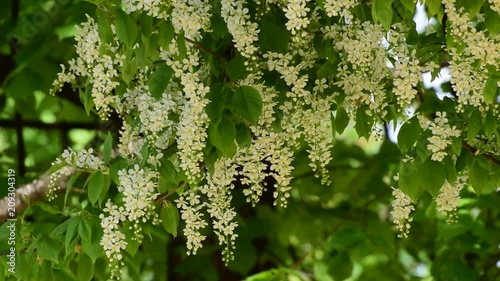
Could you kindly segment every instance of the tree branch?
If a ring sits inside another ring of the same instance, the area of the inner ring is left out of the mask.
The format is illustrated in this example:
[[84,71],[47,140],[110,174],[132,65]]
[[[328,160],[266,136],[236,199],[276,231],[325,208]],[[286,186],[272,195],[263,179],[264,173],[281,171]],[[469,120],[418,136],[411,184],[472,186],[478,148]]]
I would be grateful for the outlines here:
[[[16,189],[15,194],[15,212],[17,216],[28,207],[25,196],[29,197],[30,204],[31,203],[42,200],[47,195],[49,188],[50,174],[47,172],[43,174],[43,175],[29,183],[20,186]],[[9,208],[13,208],[8,205],[9,201],[9,197],[7,196],[0,200],[0,223],[4,223],[9,218]],[[61,188],[65,188],[66,184],[69,179],[73,174],[76,170],[74,168],[70,168],[70,173],[67,174],[60,177],[57,184]]]
[[[487,159],[489,161],[497,165],[500,165],[500,160],[496,158],[492,155],[488,154],[478,154],[480,155]],[[471,146],[465,142],[462,142],[462,147],[467,150],[471,152],[472,154],[476,155],[476,154],[478,151],[478,149],[474,147]]]

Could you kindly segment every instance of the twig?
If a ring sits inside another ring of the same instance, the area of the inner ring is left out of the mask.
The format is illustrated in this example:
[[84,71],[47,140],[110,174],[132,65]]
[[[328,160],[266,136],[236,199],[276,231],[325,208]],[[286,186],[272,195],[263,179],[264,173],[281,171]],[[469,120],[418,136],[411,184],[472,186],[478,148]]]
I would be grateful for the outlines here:
[[179,185],[173,190],[172,191],[161,194],[158,198],[155,199],[155,202],[161,202],[163,201],[178,190],[182,187],[184,186],[185,182],[181,181],[177,184]]
[[[488,160],[489,161],[497,165],[500,165],[500,160],[496,158],[492,155],[488,154],[479,154]],[[478,149],[471,146],[465,142],[463,142],[462,145],[463,148],[469,151],[474,154],[478,153]]]
[[208,49],[199,43],[193,40],[186,37],[183,39],[188,42],[195,46],[198,49],[208,53],[212,55],[221,59],[226,60],[224,57],[217,53],[209,49]]

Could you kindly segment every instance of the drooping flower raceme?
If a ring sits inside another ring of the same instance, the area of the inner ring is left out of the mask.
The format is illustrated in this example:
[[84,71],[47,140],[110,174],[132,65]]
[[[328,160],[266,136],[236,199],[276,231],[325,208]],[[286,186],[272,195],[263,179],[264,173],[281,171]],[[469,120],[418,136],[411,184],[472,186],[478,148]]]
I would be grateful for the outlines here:
[[412,204],[410,197],[403,192],[399,189],[393,189],[392,195],[394,196],[394,200],[392,202],[392,207],[391,214],[393,222],[397,228],[400,232],[399,237],[407,237],[409,232],[410,226],[409,222],[414,218],[410,217],[411,212],[415,210],[414,206]]
[[435,200],[437,205],[437,210],[441,213],[447,217],[447,222],[454,222],[456,217],[456,212],[457,208],[460,198],[460,191],[463,189],[467,182],[468,174],[463,174],[458,176],[455,182],[451,184],[447,181],[442,186],[438,195]]
[[239,0],[236,1],[232,0],[222,0],[221,3],[222,6],[221,15],[226,22],[229,31],[233,38],[233,42],[235,43],[235,47],[244,57],[252,59],[253,55],[257,50],[255,43],[258,39],[259,30],[257,24],[250,21],[249,11],[248,8],[244,7],[245,1]]
[[148,221],[152,221],[153,225],[159,222],[158,215],[155,211],[155,200],[159,194],[156,192],[158,176],[158,172],[140,168],[137,164],[131,169],[123,169],[118,172],[119,182],[118,191],[123,195],[122,204],[116,204],[108,200],[102,214],[99,216],[101,220],[101,225],[104,233],[100,243],[103,247],[106,255],[110,261],[114,266],[112,269],[112,275],[116,275],[119,268],[119,264],[123,266],[121,250],[122,251],[127,247],[126,237],[121,229],[126,221],[132,224],[130,228],[134,230],[134,236],[127,239],[137,240],[140,244],[143,238],[142,229],[141,225]]
[[[69,61],[70,66],[67,73],[64,72],[65,68],[63,66],[63,71],[54,82],[54,89],[51,90],[51,95],[60,90],[65,82],[72,81],[77,77],[88,77],[88,87],[87,91],[90,90],[94,105],[99,115],[103,119],[107,119],[110,114],[112,105],[119,102],[117,98],[112,95],[112,91],[120,84],[115,80],[118,76],[118,69],[122,66],[124,57],[116,53],[118,46],[118,40],[114,40],[111,44],[103,43],[99,36],[98,27],[94,19],[87,15],[87,21],[77,28],[77,33],[75,37],[76,43],[76,50],[78,57]],[[114,31],[114,26],[111,26],[111,30]]]
[[446,117],[446,112],[437,112],[436,117],[433,122],[430,122],[429,128],[432,132],[432,136],[428,138],[429,143],[426,148],[432,152],[431,160],[442,162],[441,161],[447,156],[446,148],[452,144],[452,137],[459,137],[461,132],[454,126],[452,127],[448,124],[448,120]]

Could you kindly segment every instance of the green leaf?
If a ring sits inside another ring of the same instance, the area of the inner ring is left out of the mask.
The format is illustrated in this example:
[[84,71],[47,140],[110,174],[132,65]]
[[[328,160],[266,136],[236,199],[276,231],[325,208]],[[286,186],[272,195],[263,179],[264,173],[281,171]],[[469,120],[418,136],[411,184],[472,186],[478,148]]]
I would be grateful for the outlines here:
[[348,124],[350,119],[347,112],[346,111],[343,107],[338,107],[336,112],[335,121],[335,128],[338,134],[342,134]]
[[67,199],[75,182],[81,173],[80,169],[79,171],[78,169],[71,177],[68,181],[67,184],[65,192],[64,201],[64,206],[66,206]]
[[103,160],[105,164],[108,164],[110,160],[111,156],[112,148],[112,138],[110,132],[108,132],[103,145]]
[[492,10],[490,7],[491,4],[489,5],[485,3],[484,8],[484,22],[486,27],[490,33],[490,34],[494,35],[498,33],[499,30],[500,32],[500,22],[498,18],[499,16],[497,12]]
[[487,191],[488,180],[490,169],[483,167],[478,160],[474,161],[469,171],[469,182],[476,193],[479,194],[485,193],[486,189]]
[[158,168],[159,173],[160,171],[160,176],[168,180],[169,181],[176,182],[177,180],[177,171],[174,165],[171,160],[167,157],[163,157],[160,161],[160,165]]
[[252,141],[252,134],[250,128],[249,128],[243,123],[238,123],[236,126],[237,135],[236,136],[236,140],[240,148],[241,147],[246,147],[250,145]]
[[79,260],[77,270],[78,281],[91,281],[94,275],[94,265],[91,259],[87,254],[81,253],[79,256]]
[[61,211],[52,204],[48,204],[44,202],[40,201],[32,205],[37,206],[38,206],[44,211],[50,214],[61,214]]
[[91,241],[92,235],[92,227],[90,219],[81,219],[78,225],[78,233],[81,238],[86,240]]
[[465,13],[466,11],[469,15],[470,20],[474,19],[480,10],[483,4],[483,1],[479,1],[461,0],[457,0],[456,3],[458,9],[462,7],[465,9]]
[[492,139],[495,133],[496,134],[497,132],[497,120],[492,111],[490,110],[489,110],[486,116],[485,127],[485,132],[488,138]]
[[115,12],[116,17],[115,28],[116,34],[120,40],[122,42],[130,49],[131,49],[138,35],[138,28],[135,22],[130,15],[128,15],[118,8]]
[[420,182],[424,187],[433,197],[437,196],[446,178],[446,169],[443,163],[431,160],[429,157],[423,164],[419,166],[418,171],[418,177],[413,179]]
[[168,203],[167,203],[163,205],[160,216],[164,229],[175,237],[177,236],[177,232],[179,225],[180,220],[180,216],[179,212],[174,204]]
[[416,5],[416,0],[400,0],[401,4],[409,11],[413,14],[415,13]]
[[144,69],[147,63],[146,60],[146,47],[148,44],[149,43],[147,38],[142,38],[142,44],[140,44],[136,49],[135,47],[134,51],[136,62],[136,66],[141,69]]
[[425,3],[427,7],[429,13],[428,16],[429,18],[433,16],[437,15],[441,7],[441,1],[439,0],[425,0]]
[[140,26],[140,28],[142,33],[145,37],[149,37],[151,35],[153,28],[153,17],[150,16],[144,13],[142,14],[141,15],[139,20]]
[[348,254],[345,252],[340,252],[333,257],[328,259],[326,263],[328,267],[328,274],[335,280],[344,280],[351,276],[353,268],[353,265],[350,259]]
[[91,94],[92,88],[90,84],[86,84],[84,92],[82,89],[80,89],[79,94],[87,114],[88,116],[90,113],[90,112],[94,106],[93,98]]
[[118,174],[119,171],[128,168],[128,162],[125,158],[121,157],[116,157],[112,162],[110,168],[110,174],[111,178],[115,184],[119,185],[120,184]]
[[91,239],[83,239],[82,237],[81,243],[83,252],[88,255],[91,259],[93,264],[100,257],[104,255],[103,247],[100,244],[100,240],[102,236],[103,231],[100,225],[100,221],[97,217],[92,217],[88,222],[91,227],[91,232],[92,234],[89,238]]
[[423,129],[421,128],[417,117],[415,116],[407,121],[401,128],[398,134],[398,145],[402,153],[407,152],[411,148],[418,138],[423,131]]
[[478,109],[474,109],[468,120],[467,131],[467,138],[470,143],[472,143],[482,128],[482,119],[481,114]]
[[368,140],[372,132],[373,122],[374,122],[373,117],[366,114],[366,111],[364,106],[362,106],[357,110],[356,115],[356,120],[355,127],[356,131],[360,137],[363,137]]
[[256,125],[261,114],[263,105],[262,104],[262,98],[259,92],[255,88],[248,86],[240,86],[236,91],[233,97],[233,104],[235,113],[239,115],[251,123]]
[[225,21],[220,17],[213,17],[212,24],[211,22],[211,27],[213,28],[214,34],[217,36],[213,39],[224,38],[227,33],[228,35],[228,30]]
[[63,236],[61,235],[66,232],[70,223],[72,222],[71,218],[58,225],[54,230],[53,230],[49,236],[50,238],[55,239],[59,239]]
[[393,14],[393,10],[391,6],[393,1],[394,0],[374,0],[372,4],[372,16],[374,20],[374,21],[378,22],[387,30],[389,30],[392,23]]
[[245,61],[243,56],[241,54],[237,53],[233,59],[226,64],[226,70],[227,74],[231,80],[231,81],[235,81],[244,76],[246,72],[246,68],[244,64]]
[[165,182],[169,182],[176,184],[178,180],[177,177],[177,172],[175,167],[171,161],[166,157],[164,157],[160,162],[161,164],[159,168],[158,166],[158,170],[160,174],[161,179],[165,180]]
[[136,63],[136,59],[132,57],[131,53],[127,53],[122,68],[122,78],[124,82],[128,85],[130,85],[130,83],[134,77],[137,71]]
[[462,147],[463,146],[461,138],[452,138],[452,142],[451,147],[453,154],[457,155],[458,157],[461,153]]
[[236,133],[236,129],[234,123],[228,117],[224,115],[221,119],[219,123],[215,124],[212,123],[209,127],[208,132],[210,142],[217,148],[227,155],[231,157],[235,154],[237,149],[235,141]]
[[65,243],[64,241],[65,246],[66,256],[73,252],[73,249],[70,249],[71,242],[73,241],[76,236],[78,228],[79,222],[78,218],[74,217],[72,217],[69,221],[65,237]]
[[423,185],[419,183],[418,179],[418,171],[416,166],[409,161],[401,163],[399,171],[399,187],[404,193],[410,197],[413,202],[417,202],[418,199],[424,191],[425,189]]
[[173,71],[170,66],[166,65],[167,64],[162,64],[161,66],[157,68],[153,74],[150,77],[148,81],[149,90],[151,94],[156,100],[160,100],[162,97],[162,95],[170,81]]
[[97,9],[96,12],[97,18],[98,16],[98,21],[97,21],[99,37],[102,41],[106,43],[110,43],[114,41],[114,36],[112,31],[111,26],[109,23],[109,14],[100,9]]
[[262,52],[271,51],[281,53],[286,53],[288,49],[288,45],[290,41],[291,35],[290,31],[286,29],[285,24],[279,24],[279,20],[287,20],[277,13],[268,13],[264,16],[263,16],[259,26],[264,26],[267,28],[261,28],[258,41],[260,45]]
[[452,160],[450,156],[448,156],[443,159],[443,163],[446,171],[446,179],[449,183],[453,184],[456,180],[458,175],[454,161]]
[[431,158],[427,158],[425,162],[419,165],[414,165],[409,162],[401,164],[399,174],[399,186],[401,190],[411,198],[413,202],[416,202],[424,190],[428,191],[434,198],[438,193],[446,178],[447,171],[443,163],[431,160]]
[[[491,104],[495,102],[498,95],[498,80],[491,77],[489,77],[484,86],[483,93],[484,99],[486,103],[487,104]],[[500,21],[500,16],[499,19]]]
[[172,41],[175,35],[175,30],[170,21],[168,21],[162,20],[158,26],[158,28],[159,40],[158,38],[159,47],[164,47],[162,48],[167,49],[167,47]]
[[104,176],[101,171],[97,171],[89,176],[87,188],[88,190],[88,196],[89,200],[92,204],[93,205],[96,203],[99,198],[104,187]]
[[38,254],[45,260],[49,260],[57,264],[59,261],[58,257],[59,253],[60,246],[57,242],[45,235],[43,235],[37,240],[36,245]]
[[184,36],[184,32],[180,32],[177,36],[177,42],[178,54],[178,58],[180,61],[184,59],[186,56],[187,50],[186,45],[186,41]]
[[228,95],[227,93],[229,89],[225,84],[217,83],[211,87],[210,92],[205,97],[211,101],[208,104],[205,108],[206,112],[208,116],[212,122],[219,122],[225,109]]
[[326,61],[317,71],[317,77],[318,79],[327,78],[332,75],[336,74],[337,69],[335,64],[334,64],[330,61]]

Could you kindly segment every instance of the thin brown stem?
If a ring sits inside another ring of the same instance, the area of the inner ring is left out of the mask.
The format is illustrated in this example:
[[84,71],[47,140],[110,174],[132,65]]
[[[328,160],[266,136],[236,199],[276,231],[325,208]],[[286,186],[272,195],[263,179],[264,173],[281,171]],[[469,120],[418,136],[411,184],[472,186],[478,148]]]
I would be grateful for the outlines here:
[[181,187],[183,187],[185,183],[184,181],[180,181],[178,184],[178,186],[176,188],[169,192],[166,192],[162,194],[157,198],[156,197],[155,202],[163,202],[163,201],[174,193],[178,191]]
[[195,41],[186,37],[183,39],[188,42],[195,46],[196,48],[200,50],[208,53],[218,58],[225,60],[225,58],[219,54],[205,47],[198,42]]

